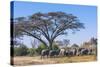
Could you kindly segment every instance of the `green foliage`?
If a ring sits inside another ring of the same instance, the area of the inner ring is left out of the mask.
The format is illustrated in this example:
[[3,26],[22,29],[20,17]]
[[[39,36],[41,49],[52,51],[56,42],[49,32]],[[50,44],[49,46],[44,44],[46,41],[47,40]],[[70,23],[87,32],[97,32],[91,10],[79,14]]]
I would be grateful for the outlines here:
[[55,44],[52,46],[53,50],[58,50],[59,48],[59,46]]
[[20,47],[14,47],[14,55],[17,56],[24,56],[28,54],[27,50],[28,52],[28,50],[27,46],[23,45],[18,46]]
[[29,48],[28,51],[28,55],[30,56],[34,56],[36,53],[36,49],[34,48]]
[[44,44],[40,44],[36,50],[37,53],[40,54],[42,53],[40,52],[44,49],[48,49],[47,48]]

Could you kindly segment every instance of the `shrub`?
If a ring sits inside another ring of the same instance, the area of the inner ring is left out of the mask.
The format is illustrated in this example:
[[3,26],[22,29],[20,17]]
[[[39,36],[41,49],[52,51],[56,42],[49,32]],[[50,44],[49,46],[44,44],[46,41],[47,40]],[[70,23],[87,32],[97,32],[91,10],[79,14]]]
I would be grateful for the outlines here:
[[27,50],[28,52],[28,50],[27,46],[23,45],[18,46],[20,47],[14,47],[14,55],[17,56],[24,56],[28,54]]
[[40,54],[42,53],[40,52],[44,49],[48,49],[47,48],[44,44],[40,44],[36,50],[37,53]]
[[36,53],[36,49],[34,48],[29,48],[28,51],[28,55],[30,56],[34,56]]
[[53,50],[58,50],[59,48],[59,46],[55,44],[52,46]]

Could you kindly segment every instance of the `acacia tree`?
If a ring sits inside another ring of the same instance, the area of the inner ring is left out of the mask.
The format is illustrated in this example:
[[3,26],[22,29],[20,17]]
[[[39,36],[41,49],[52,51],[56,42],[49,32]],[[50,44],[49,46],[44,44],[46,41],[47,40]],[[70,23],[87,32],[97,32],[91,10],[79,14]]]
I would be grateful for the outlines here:
[[[56,12],[42,13],[38,12],[40,13],[36,13],[30,16],[26,17],[22,17],[14,20],[14,29],[16,34],[14,35],[21,33],[19,34],[31,36],[37,39],[41,42],[46,46],[50,48],[51,50],[52,48],[53,41],[59,36],[62,35],[67,35],[68,31],[68,30],[77,31],[84,27],[83,23],[80,23],[77,17],[71,14],[67,14],[63,12]],[[49,45],[47,43],[44,39],[44,38],[48,41]]]

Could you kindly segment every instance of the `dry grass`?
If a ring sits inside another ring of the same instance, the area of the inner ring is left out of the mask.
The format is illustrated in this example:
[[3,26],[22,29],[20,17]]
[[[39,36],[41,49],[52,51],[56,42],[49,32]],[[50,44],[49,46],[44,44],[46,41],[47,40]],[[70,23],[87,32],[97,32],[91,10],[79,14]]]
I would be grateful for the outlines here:
[[22,65],[33,65],[46,64],[50,64],[63,63],[67,63],[80,62],[85,62],[92,61],[96,61],[96,56],[94,55],[89,55],[87,56],[81,56],[69,57],[65,57],[53,58],[49,58],[41,59],[40,56],[34,57],[25,57],[27,56],[14,57],[14,65],[19,65],[17,66]]

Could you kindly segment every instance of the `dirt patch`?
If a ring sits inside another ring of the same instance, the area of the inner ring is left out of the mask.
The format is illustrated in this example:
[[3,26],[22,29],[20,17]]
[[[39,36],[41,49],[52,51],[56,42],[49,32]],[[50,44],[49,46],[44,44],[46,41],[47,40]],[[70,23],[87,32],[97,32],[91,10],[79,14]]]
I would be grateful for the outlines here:
[[96,61],[96,56],[94,55],[90,55],[86,56],[78,56],[70,57],[66,57],[52,58],[47,58],[41,59],[40,56],[34,57],[28,57],[24,56],[14,57],[14,65],[22,66],[23,65],[34,65],[47,64],[52,64],[63,63],[67,63],[80,62],[85,62],[92,61]]

